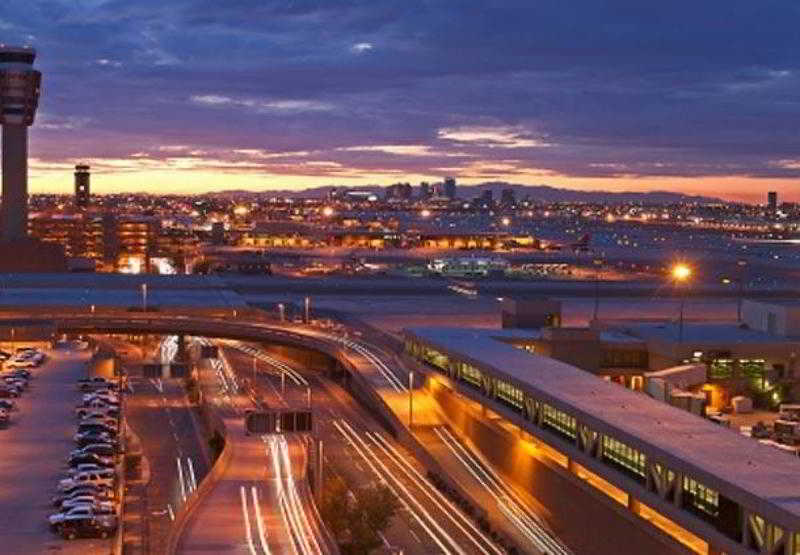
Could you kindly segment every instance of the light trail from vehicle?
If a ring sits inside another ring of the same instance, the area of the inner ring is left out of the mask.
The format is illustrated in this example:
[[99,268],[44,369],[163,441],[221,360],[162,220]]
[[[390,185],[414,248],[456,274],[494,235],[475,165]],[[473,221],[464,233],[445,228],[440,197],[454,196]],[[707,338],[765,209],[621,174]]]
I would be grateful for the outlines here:
[[461,444],[447,428],[434,428],[435,432],[453,454],[467,469],[472,475],[489,493],[496,501],[500,509],[519,530],[540,550],[544,553],[567,555],[571,553],[567,548],[555,539],[542,525],[535,516],[530,514],[516,497],[513,491],[479,455]]

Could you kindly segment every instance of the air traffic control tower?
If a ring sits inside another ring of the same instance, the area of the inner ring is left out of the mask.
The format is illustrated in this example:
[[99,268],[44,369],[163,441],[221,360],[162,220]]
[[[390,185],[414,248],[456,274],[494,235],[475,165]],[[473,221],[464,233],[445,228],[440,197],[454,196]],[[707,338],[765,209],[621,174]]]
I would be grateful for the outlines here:
[[[31,47],[16,47],[0,44],[0,123],[2,127],[2,207],[0,211],[0,261],[0,271],[52,271],[64,266],[63,247],[59,256],[59,245],[45,244],[28,238],[27,176],[28,140],[28,128],[33,123],[40,95],[41,73],[32,67],[37,54]],[[7,252],[11,259],[4,256]]]
[[28,127],[33,123],[40,93],[41,73],[32,67],[37,53],[32,49],[0,45],[0,123],[2,123],[2,210],[0,214],[0,235],[4,241],[13,241],[27,238],[27,183]]

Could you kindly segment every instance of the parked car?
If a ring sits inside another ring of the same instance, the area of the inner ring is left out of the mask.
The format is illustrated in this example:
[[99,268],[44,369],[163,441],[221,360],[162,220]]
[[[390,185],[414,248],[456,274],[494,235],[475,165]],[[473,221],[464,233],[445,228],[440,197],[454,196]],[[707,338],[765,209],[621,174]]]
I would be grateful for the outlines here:
[[10,417],[9,412],[5,409],[0,408],[0,427],[3,427],[7,426],[10,421]]
[[15,410],[16,406],[16,405],[13,400],[7,399],[0,399],[0,409],[4,409],[10,412],[11,411]]
[[102,422],[81,422],[78,426],[78,434],[94,433],[95,434],[108,434],[109,437],[116,438],[118,434],[116,425],[109,425]]
[[71,454],[68,459],[68,465],[74,468],[82,464],[94,464],[103,467],[109,468],[114,466],[114,461],[112,457],[103,456],[92,452],[81,452]]
[[105,392],[94,392],[92,393],[88,393],[84,395],[83,400],[86,402],[90,402],[96,400],[102,401],[109,405],[119,405],[119,397],[115,393]]
[[19,397],[21,393],[21,389],[20,389],[15,386],[3,383],[4,384],[0,384],[0,398],[14,398]]
[[24,368],[13,369],[12,371],[7,373],[7,375],[16,376],[21,376],[27,379],[31,379],[33,377],[33,373],[29,370],[23,369]]
[[93,453],[105,457],[112,457],[118,453],[118,446],[114,444],[103,442],[95,442],[84,445],[80,448],[72,451],[71,455]]
[[106,443],[111,445],[115,448],[118,448],[118,443],[114,437],[106,433],[88,432],[86,433],[80,433],[75,435],[74,439],[79,448],[95,443]]
[[101,517],[91,516],[86,516],[79,518],[72,518],[63,522],[57,527],[60,534],[64,539],[89,538],[107,538],[114,534],[117,528],[117,518],[109,515]]
[[80,391],[92,391],[98,389],[112,389],[116,387],[115,383],[103,377],[92,377],[88,378],[79,379],[77,386]]
[[116,473],[114,467],[107,467],[98,465],[94,463],[83,463],[71,468],[67,472],[68,477],[72,477],[85,472],[92,472],[102,476],[111,477],[115,477]]
[[78,485],[68,490],[55,495],[52,500],[54,506],[59,507],[64,501],[73,497],[84,495],[91,495],[96,497],[99,499],[113,499],[114,495],[114,491],[110,487],[93,484],[85,484],[81,485]]
[[113,499],[99,499],[98,497],[87,494],[85,495],[73,496],[63,501],[60,505],[61,510],[65,511],[77,506],[89,505],[94,509],[96,513],[105,514],[113,514],[114,510]]
[[80,407],[75,410],[77,417],[81,419],[100,418],[109,418],[116,421],[119,418],[120,412],[118,407],[103,406],[101,407]]
[[113,510],[110,512],[98,512],[93,506],[87,505],[73,507],[66,511],[53,514],[48,517],[48,521],[52,529],[58,529],[63,522],[83,519],[88,517],[97,520],[104,518],[116,520]]
[[74,486],[86,484],[94,484],[103,486],[113,487],[115,479],[113,475],[109,477],[100,473],[100,472],[91,471],[77,474],[75,476],[61,480],[58,485],[58,491],[65,492],[73,488]]

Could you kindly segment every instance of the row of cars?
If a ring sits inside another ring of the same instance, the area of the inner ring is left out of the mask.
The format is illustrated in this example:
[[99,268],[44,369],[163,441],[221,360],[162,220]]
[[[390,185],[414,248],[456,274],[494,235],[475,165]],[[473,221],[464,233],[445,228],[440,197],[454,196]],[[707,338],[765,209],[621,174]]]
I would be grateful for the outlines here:
[[6,427],[10,421],[11,413],[15,408],[14,398],[21,396],[28,388],[33,377],[32,370],[42,364],[46,358],[44,353],[33,347],[20,347],[13,354],[5,351],[0,351],[0,358],[3,370],[0,374],[0,427]]
[[121,405],[117,383],[103,378],[88,378],[78,381],[78,389],[83,392],[82,399],[75,408],[75,415],[78,422],[75,437],[76,449],[68,455],[66,476],[58,483],[57,493],[51,502],[58,511],[48,517],[50,528],[66,539],[87,538],[107,538],[114,534],[118,526],[118,511],[119,501],[116,497],[118,473],[118,458],[121,454],[120,433]]

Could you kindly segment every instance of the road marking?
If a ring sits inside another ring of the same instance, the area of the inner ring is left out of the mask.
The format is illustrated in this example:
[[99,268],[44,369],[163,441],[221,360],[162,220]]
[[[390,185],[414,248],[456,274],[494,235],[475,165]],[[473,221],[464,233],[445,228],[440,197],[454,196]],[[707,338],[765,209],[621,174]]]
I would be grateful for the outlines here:
[[247,498],[245,488],[244,486],[240,486],[240,493],[242,510],[248,547],[252,555],[258,555],[254,545],[248,507],[247,504]]
[[177,463],[179,482],[180,482],[181,496],[184,503],[187,497],[186,494],[186,486],[184,480],[183,471],[180,458],[176,458],[176,463]]
[[259,500],[255,486],[251,486],[251,493],[255,511],[255,515],[258,529],[259,538],[262,548],[267,555],[270,555],[270,550],[267,542],[265,529],[263,523]]
[[194,471],[193,464],[191,457],[187,457],[187,464],[189,471],[190,482],[192,491],[197,490],[197,484]]

